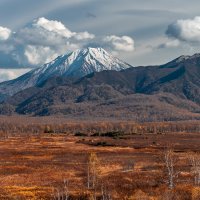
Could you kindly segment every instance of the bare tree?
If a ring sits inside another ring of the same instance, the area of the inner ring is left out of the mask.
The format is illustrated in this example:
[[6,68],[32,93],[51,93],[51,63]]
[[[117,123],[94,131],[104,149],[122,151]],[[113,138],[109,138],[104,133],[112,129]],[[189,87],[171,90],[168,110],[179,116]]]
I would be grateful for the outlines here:
[[54,200],[69,200],[69,181],[65,179],[64,178],[63,185],[61,188],[58,188],[54,189]]
[[100,163],[98,158],[96,154],[97,153],[90,153],[89,157],[88,155],[87,168],[87,187],[92,193],[92,197],[90,197],[94,200],[96,200],[97,196],[96,195],[97,193],[98,181],[100,174],[100,168],[99,170]]
[[106,186],[102,184],[101,188],[101,192],[102,200],[112,200],[112,198],[111,194]]
[[175,156],[174,152],[171,148],[167,148],[164,153],[164,162],[165,168],[167,172],[167,182],[169,189],[173,189],[175,186],[175,178],[177,177],[178,173],[176,173],[174,167],[177,160],[177,158]]
[[97,183],[98,178],[99,174],[99,167],[100,163],[98,158],[96,154],[97,153],[91,153],[88,158],[87,167],[87,185],[88,189],[94,189]]
[[196,186],[200,186],[200,154],[196,153],[195,155],[191,155],[190,154],[189,159],[191,166],[191,171],[194,176],[194,183]]

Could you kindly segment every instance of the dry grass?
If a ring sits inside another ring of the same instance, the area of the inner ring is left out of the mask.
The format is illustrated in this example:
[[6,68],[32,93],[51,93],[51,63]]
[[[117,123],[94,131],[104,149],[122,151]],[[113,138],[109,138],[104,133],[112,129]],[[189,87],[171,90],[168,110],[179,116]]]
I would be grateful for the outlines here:
[[[79,196],[87,196],[88,192],[86,185],[87,177],[87,157],[90,152],[95,152],[100,160],[100,173],[98,195],[101,190],[101,183],[103,183],[108,189],[114,199],[130,199],[155,199],[159,200],[163,199],[170,194],[172,199],[190,199],[195,200],[199,199],[199,187],[194,187],[192,181],[192,176],[190,173],[190,167],[187,158],[188,153],[200,152],[200,133],[174,133],[170,134],[141,134],[127,135],[116,137],[107,137],[77,136],[61,134],[16,135],[0,139],[0,199],[18,199],[22,200],[33,199],[52,199],[55,193],[55,189],[61,190],[63,186],[63,179],[69,180],[69,188],[71,199],[79,199]],[[176,155],[179,159],[175,166],[177,170],[181,172],[177,179],[176,188],[172,191],[168,191],[165,181],[163,170],[162,150],[170,143],[173,147]],[[89,197],[84,198],[89,200]]]

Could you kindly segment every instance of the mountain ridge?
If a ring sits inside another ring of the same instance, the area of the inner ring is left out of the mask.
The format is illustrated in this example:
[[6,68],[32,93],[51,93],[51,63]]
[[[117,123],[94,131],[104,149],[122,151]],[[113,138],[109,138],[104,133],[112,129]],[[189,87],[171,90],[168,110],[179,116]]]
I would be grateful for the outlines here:
[[77,50],[68,54],[59,56],[54,60],[38,68],[34,69],[27,73],[13,80],[1,83],[0,84],[0,93],[4,95],[9,95],[11,96],[16,93],[27,88],[35,86],[54,76],[67,77],[71,77],[80,78],[94,72],[99,72],[105,70],[114,70],[119,71],[133,66],[128,64],[113,56],[103,49],[101,48],[92,48],[88,47],[81,50]]
[[188,58],[178,58],[163,65],[142,67],[131,67],[120,71],[114,70],[108,70],[97,72],[93,72],[80,78],[56,76],[49,78],[37,85],[23,90],[8,98],[0,106],[0,113],[14,113],[31,115],[35,116],[54,115],[64,115],[70,117],[81,117],[85,118],[92,117],[130,119],[138,121],[158,121],[185,120],[200,119],[200,55],[197,54]]

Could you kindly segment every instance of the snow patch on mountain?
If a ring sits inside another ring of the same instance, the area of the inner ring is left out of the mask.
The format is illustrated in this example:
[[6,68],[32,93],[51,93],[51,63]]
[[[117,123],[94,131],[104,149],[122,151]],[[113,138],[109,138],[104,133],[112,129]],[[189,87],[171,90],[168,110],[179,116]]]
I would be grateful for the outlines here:
[[133,66],[128,64],[113,56],[103,49],[101,48],[87,48],[75,51],[66,55],[61,55],[51,62],[46,64],[27,73],[23,75],[16,79],[10,81],[4,82],[0,84],[0,94],[12,95],[20,91],[25,89],[36,85],[54,76],[69,77],[73,77],[80,78],[94,72],[98,72],[106,70],[113,70],[118,71],[126,69]]

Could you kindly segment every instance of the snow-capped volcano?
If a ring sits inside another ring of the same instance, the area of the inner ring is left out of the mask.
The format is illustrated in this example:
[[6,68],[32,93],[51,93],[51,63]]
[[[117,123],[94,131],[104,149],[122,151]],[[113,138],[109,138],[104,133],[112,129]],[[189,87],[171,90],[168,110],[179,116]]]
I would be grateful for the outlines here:
[[132,67],[132,66],[124,62],[113,56],[103,49],[101,48],[87,48],[75,51],[68,54],[57,57],[55,60],[31,71],[23,75],[16,79],[10,81],[4,82],[0,84],[0,94],[12,95],[20,91],[25,89],[36,85],[46,80],[51,77],[55,76],[68,77],[73,77],[80,78],[94,72],[98,72],[106,70],[114,70],[118,71]]

